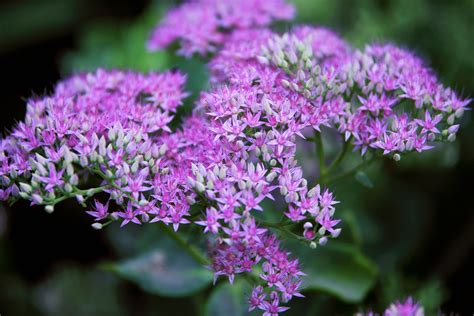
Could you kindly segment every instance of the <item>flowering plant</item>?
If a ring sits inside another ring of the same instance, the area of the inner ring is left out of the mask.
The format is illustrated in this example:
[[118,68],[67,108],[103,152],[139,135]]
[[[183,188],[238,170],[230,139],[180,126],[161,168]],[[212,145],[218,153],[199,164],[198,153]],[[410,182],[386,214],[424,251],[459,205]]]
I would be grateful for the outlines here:
[[[98,230],[118,220],[120,225],[158,223],[200,263],[213,270],[214,282],[222,275],[232,284],[238,276],[243,275],[254,287],[248,295],[249,310],[260,310],[265,315],[275,315],[288,309],[288,302],[295,297],[303,297],[305,268],[282,244],[289,238],[302,243],[298,247],[320,248],[341,234],[340,221],[335,214],[337,201],[329,186],[336,181],[357,174],[375,160],[387,157],[397,161],[409,153],[430,150],[438,143],[455,141],[461,118],[470,100],[443,86],[422,60],[409,51],[390,44],[370,44],[360,51],[352,47],[331,30],[300,24],[281,34],[269,28],[274,20],[290,20],[294,14],[293,7],[281,0],[195,0],[172,9],[152,32],[146,46],[151,50],[163,49],[177,41],[179,54],[189,57],[197,54],[206,59],[210,77],[210,88],[201,93],[191,114],[180,121],[176,114],[188,95],[185,89],[186,75],[178,71],[142,73],[99,69],[90,73],[76,75],[57,84],[52,95],[28,100],[26,116],[0,144],[0,198],[12,204],[22,198],[53,212],[56,204],[70,198],[76,199],[94,219],[93,227]],[[207,243],[205,256],[200,248],[183,240],[180,231],[183,226],[196,226]],[[361,163],[347,170],[341,170],[341,164],[351,153],[361,157]],[[314,142],[317,166],[311,170],[312,163],[300,158]],[[340,151],[337,155],[325,155],[328,134]],[[393,316],[406,307],[397,302],[385,314]],[[410,300],[405,303],[417,315],[424,313]]]

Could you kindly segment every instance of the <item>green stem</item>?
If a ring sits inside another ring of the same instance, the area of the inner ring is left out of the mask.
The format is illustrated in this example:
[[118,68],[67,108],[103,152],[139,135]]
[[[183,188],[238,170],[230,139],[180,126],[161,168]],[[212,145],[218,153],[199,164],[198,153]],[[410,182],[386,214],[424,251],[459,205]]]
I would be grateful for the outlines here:
[[171,228],[170,226],[163,224],[162,227],[164,232],[166,233],[174,240],[184,249],[198,262],[203,265],[209,265],[210,263],[209,259],[196,247],[190,244],[180,235]]
[[326,176],[336,169],[339,165],[344,159],[349,151],[350,150],[348,150],[351,144],[351,140],[344,142],[341,150],[338,155],[332,162],[329,166],[328,169],[327,167],[323,176],[324,177]]
[[123,191],[123,189],[119,186],[103,172],[99,169],[98,168],[94,168],[93,171],[94,172],[108,182],[109,185],[118,190],[123,194],[130,200],[133,202],[138,204],[140,202],[135,199],[127,192]]
[[320,176],[321,176],[325,173],[324,154],[324,149],[321,134],[320,132],[315,131],[314,142],[315,140],[317,154],[318,158],[319,168],[320,172]]
[[97,193],[101,192],[107,187],[103,186],[101,187],[94,188],[88,189],[83,189],[85,190],[79,189],[75,190],[69,193],[66,193],[60,197],[56,198],[57,199],[50,200],[46,199],[43,204],[42,202],[40,205],[54,205],[63,201],[69,198],[77,197],[75,196],[78,195],[86,195],[85,201],[86,200]]
[[360,170],[369,165],[375,160],[376,156],[373,156],[373,157],[367,160],[366,160],[352,168],[346,171],[332,177],[328,178],[325,182],[326,185],[342,180],[349,177],[353,175]]
[[262,226],[269,228],[273,228],[278,230],[297,240],[302,240],[306,241],[306,239],[302,236],[296,234],[290,230],[285,227],[286,226],[293,224],[291,223],[281,223],[283,222],[273,223],[262,220],[258,220],[258,223]]

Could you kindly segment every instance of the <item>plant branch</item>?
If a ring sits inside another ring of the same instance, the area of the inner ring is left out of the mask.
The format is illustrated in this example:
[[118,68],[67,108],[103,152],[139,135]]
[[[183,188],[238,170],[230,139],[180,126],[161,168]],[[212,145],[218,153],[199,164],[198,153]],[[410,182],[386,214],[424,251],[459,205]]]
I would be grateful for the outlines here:
[[342,148],[337,156],[332,162],[329,166],[330,167],[326,168],[324,175],[323,173],[323,177],[324,177],[329,174],[337,168],[344,159],[349,151],[349,148],[351,144],[351,140],[343,142]]
[[302,236],[296,234],[290,230],[285,227],[292,224],[293,223],[282,223],[284,222],[273,223],[262,220],[257,220],[260,225],[269,228],[273,228],[278,230],[282,232],[295,239],[302,241],[302,240],[306,241],[306,239]]

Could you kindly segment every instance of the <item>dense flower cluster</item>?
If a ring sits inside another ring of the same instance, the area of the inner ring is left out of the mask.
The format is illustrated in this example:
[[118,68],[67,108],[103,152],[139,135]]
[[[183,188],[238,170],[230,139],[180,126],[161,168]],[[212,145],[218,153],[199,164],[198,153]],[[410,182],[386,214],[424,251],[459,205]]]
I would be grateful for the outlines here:
[[322,191],[318,185],[309,190],[295,159],[296,150],[294,139],[306,125],[299,122],[289,107],[294,98],[301,98],[296,94],[288,93],[276,84],[272,72],[257,85],[247,82],[218,88],[203,95],[195,115],[185,120],[181,129],[173,133],[167,125],[185,93],[181,90],[185,77],[177,73],[140,75],[135,73],[99,70],[95,73],[77,76],[58,84],[52,96],[30,101],[25,122],[18,125],[10,136],[2,140],[2,199],[13,201],[21,197],[52,211],[55,204],[73,196],[82,204],[94,196],[93,207],[88,213],[96,218],[96,229],[109,220],[121,220],[122,224],[160,221],[173,226],[176,231],[181,224],[190,224],[201,211],[191,212],[193,203],[205,207],[205,217],[195,223],[204,226],[204,232],[215,236],[211,255],[216,276],[225,275],[232,281],[235,274],[251,271],[254,265],[261,265],[263,273],[259,276],[265,287],[257,287],[262,301],[254,306],[267,311],[285,310],[279,303],[300,295],[298,291],[301,283],[298,261],[290,259],[285,251],[280,250],[278,239],[256,223],[254,213],[263,211],[261,203],[265,198],[274,199],[274,190],[278,189],[289,207],[283,212],[291,222],[300,223],[301,239],[323,244],[331,237],[336,237],[341,230],[333,227],[339,222],[332,219],[335,201],[328,191]]
[[287,77],[281,80],[282,85],[304,96],[317,108],[323,107],[321,114],[327,125],[335,128],[343,134],[346,142],[352,137],[354,145],[364,154],[369,149],[380,150],[398,160],[401,153],[413,151],[422,151],[432,148],[432,143],[438,141],[454,141],[459,126],[455,123],[463,114],[470,100],[463,100],[449,88],[445,88],[419,58],[407,51],[389,44],[383,45],[376,44],[368,45],[363,51],[353,50],[339,38],[327,30],[315,28],[303,27],[283,35],[272,37],[262,51],[260,61],[264,64],[271,64],[284,71]]
[[[13,201],[20,197],[31,200],[32,204],[45,205],[48,211],[52,211],[55,204],[69,197],[74,197],[81,203],[97,193],[106,192],[115,203],[123,206],[123,210],[112,213],[115,218],[120,217],[124,219],[123,223],[138,222],[137,216],[142,215],[146,221],[148,215],[145,210],[152,206],[142,200],[145,193],[149,194],[153,190],[157,200],[163,201],[163,191],[168,191],[165,186],[173,186],[174,177],[166,174],[168,162],[163,159],[168,147],[159,138],[171,131],[168,125],[185,95],[182,89],[186,77],[176,72],[142,74],[127,72],[98,70],[94,73],[75,76],[58,84],[53,95],[39,99],[33,99],[28,102],[26,118],[0,144],[1,199]],[[95,211],[90,212],[98,221],[109,217],[108,205],[95,201]],[[96,187],[90,187],[91,174],[100,177]]]
[[[261,271],[249,299],[250,309],[260,309],[267,315],[275,315],[288,309],[280,304],[301,296],[301,271],[297,259],[292,259],[267,227],[283,230],[314,247],[340,235],[339,220],[333,218],[337,202],[330,191],[303,176],[303,170],[297,160],[297,143],[314,134],[318,137],[323,126],[334,128],[365,155],[366,150],[381,151],[398,159],[403,152],[428,150],[434,141],[453,141],[459,126],[455,122],[463,113],[469,102],[441,85],[431,71],[413,54],[391,45],[369,45],[363,51],[355,50],[329,29],[300,26],[281,36],[266,28],[274,19],[290,19],[294,9],[281,0],[197,0],[186,3],[171,11],[154,31],[147,45],[152,49],[163,48],[178,39],[181,43],[180,53],[185,55],[215,53],[209,64],[212,86],[209,92],[203,92],[191,117],[185,118],[181,127],[173,131],[170,127],[175,111],[187,94],[182,90],[186,77],[178,72],[140,74],[132,72],[98,70],[94,73],[75,76],[58,84],[52,96],[29,100],[26,118],[0,144],[0,199],[12,202],[22,197],[53,212],[54,205],[68,198],[75,198],[85,206],[88,199],[94,198],[88,213],[95,218],[94,227],[101,228],[105,222],[121,220],[122,226],[129,223],[162,222],[178,230],[181,224],[199,225],[209,237],[211,265],[216,277],[226,276],[232,283],[236,274]],[[386,315],[420,315],[418,306],[409,300],[404,304],[397,302],[387,310]],[[270,199],[280,209],[283,220],[278,223],[267,222],[262,203]]]
[[181,46],[178,53],[188,57],[196,53],[202,55],[211,52],[215,52],[219,46],[225,42],[228,34],[234,29],[244,29],[267,26],[274,20],[290,20],[294,14],[294,8],[282,0],[195,0],[184,3],[180,6],[169,11],[162,22],[154,29],[147,45],[150,50],[163,49],[179,39]]

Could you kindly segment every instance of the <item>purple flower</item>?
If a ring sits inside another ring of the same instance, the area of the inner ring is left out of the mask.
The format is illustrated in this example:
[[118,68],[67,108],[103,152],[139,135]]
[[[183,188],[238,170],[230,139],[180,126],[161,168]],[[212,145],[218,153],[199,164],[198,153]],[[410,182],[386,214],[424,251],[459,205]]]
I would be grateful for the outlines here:
[[256,286],[252,291],[251,295],[249,299],[249,311],[251,311],[257,308],[263,307],[263,302],[265,301],[266,295],[262,286]]
[[404,303],[397,301],[389,306],[389,308],[384,312],[384,316],[424,316],[424,312],[423,307],[421,307],[418,303],[414,303],[412,297],[408,297]]
[[440,132],[436,127],[437,124],[442,120],[442,116],[441,114],[437,114],[436,116],[432,118],[428,110],[427,112],[426,110],[424,120],[416,119],[415,122],[422,127],[421,133],[424,134],[428,132],[431,132],[436,134]]
[[266,316],[277,316],[278,314],[283,312],[289,309],[288,307],[279,306],[279,297],[277,293],[273,291],[270,295],[270,301],[264,301],[261,306],[260,308],[264,311],[263,315]]
[[95,211],[87,211],[88,214],[96,218],[94,219],[97,221],[99,221],[105,219],[109,214],[108,215],[109,202],[108,202],[105,204],[100,203],[99,201],[95,200],[94,202],[95,206],[95,208],[94,206]]
[[64,170],[59,170],[61,171],[57,172],[54,165],[50,163],[49,165],[48,163],[49,172],[48,176],[39,176],[38,179],[44,183],[46,184],[45,189],[46,190],[50,192],[53,192],[55,188],[57,188],[63,185],[64,181],[62,179],[62,175],[63,177]]
[[124,219],[121,225],[121,228],[130,222],[132,222],[136,224],[141,224],[140,220],[137,218],[137,214],[136,210],[131,202],[128,202],[127,206],[126,207],[123,211],[118,213],[118,216]]
[[197,224],[203,226],[205,226],[204,233],[208,232],[212,232],[213,234],[217,234],[219,229],[221,226],[218,220],[222,218],[223,218],[223,216],[219,214],[215,208],[209,207],[211,208],[207,208],[206,213],[206,220],[204,221],[200,221],[194,222]]

